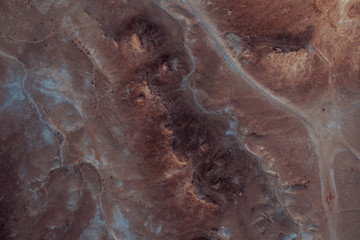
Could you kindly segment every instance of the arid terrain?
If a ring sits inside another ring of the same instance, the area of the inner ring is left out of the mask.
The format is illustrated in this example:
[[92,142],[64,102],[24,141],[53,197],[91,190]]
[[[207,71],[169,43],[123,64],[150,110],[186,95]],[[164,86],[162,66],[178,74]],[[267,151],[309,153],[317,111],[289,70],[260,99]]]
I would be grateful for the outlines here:
[[358,240],[360,236],[360,0],[352,0],[110,0],[1,0],[0,8],[0,240],[220,240]]

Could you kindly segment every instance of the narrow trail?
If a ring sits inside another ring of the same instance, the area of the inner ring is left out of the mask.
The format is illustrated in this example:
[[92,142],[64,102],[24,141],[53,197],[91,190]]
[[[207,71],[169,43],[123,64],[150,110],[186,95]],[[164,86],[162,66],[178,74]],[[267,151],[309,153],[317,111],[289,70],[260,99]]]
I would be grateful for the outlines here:
[[[241,149],[245,149],[249,151],[249,152],[253,154],[243,142],[240,138],[238,133],[237,132],[238,118],[231,112],[227,106],[222,109],[219,109],[215,111],[209,111],[204,108],[199,102],[197,98],[197,89],[192,88],[188,80],[195,72],[197,67],[196,60],[196,59],[193,55],[191,49],[187,46],[190,41],[186,35],[188,31],[186,31],[183,37],[184,37],[184,46],[187,53],[191,60],[192,68],[190,72],[183,78],[182,87],[187,89],[192,93],[194,102],[200,111],[207,115],[227,115],[230,119],[229,124],[231,133],[230,135],[234,136],[239,145]],[[161,6],[158,2],[154,0],[149,0],[152,2],[162,9],[162,10],[172,18],[176,20],[177,20],[168,10]]]
[[30,104],[34,107],[38,116],[39,121],[50,129],[55,135],[59,135],[61,139],[61,143],[58,148],[59,152],[60,167],[63,167],[64,160],[63,155],[63,149],[66,142],[66,138],[64,134],[44,115],[41,112],[40,108],[32,97],[30,93],[26,90],[25,82],[28,76],[28,72],[26,68],[23,63],[13,56],[11,56],[0,50],[0,55],[7,58],[11,59],[11,60],[16,62],[17,64],[21,66],[24,72],[24,76],[22,79],[21,84],[23,92],[25,96],[28,100]]
[[317,145],[319,160],[318,159],[319,175],[321,186],[322,201],[328,221],[330,238],[333,240],[337,239],[336,227],[337,225],[337,219],[336,215],[338,207],[338,197],[334,169],[334,159],[337,153],[336,146],[337,148],[337,142],[342,142],[342,138],[339,132],[341,130],[329,126],[329,121],[334,120],[341,119],[341,110],[337,105],[337,96],[335,86],[336,79],[334,75],[332,65],[328,58],[316,47],[312,46],[314,53],[326,64],[328,71],[328,78],[327,103],[329,104],[328,111],[329,112],[325,119],[321,119],[317,113],[317,111],[312,112],[310,115],[317,120],[316,123],[319,134],[311,137],[315,145]]
[[5,38],[18,44],[37,44],[42,43],[46,41],[52,37],[56,35],[60,35],[60,33],[54,32],[53,32],[49,34],[43,38],[39,40],[33,41],[24,40],[20,39],[15,39],[17,38],[6,35]]
[[353,157],[359,161],[360,161],[360,152],[359,152],[349,143],[343,139],[342,139],[341,143],[343,146]]
[[[337,222],[337,199],[338,199],[335,179],[333,165],[333,161],[337,152],[339,140],[346,149],[355,157],[360,160],[360,154],[353,147],[341,140],[340,129],[329,126],[342,115],[341,110],[337,105],[335,86],[336,79],[332,70],[332,65],[328,58],[316,47],[312,47],[316,55],[325,63],[328,70],[328,94],[326,95],[327,101],[330,105],[331,111],[324,116],[321,112],[320,106],[315,108],[314,111],[309,112],[308,109],[302,109],[291,103],[286,99],[276,96],[272,92],[250,76],[242,67],[227,49],[226,44],[216,29],[206,17],[191,0],[179,0],[179,2],[195,16],[217,48],[222,57],[233,71],[240,75],[245,82],[252,88],[267,99],[271,103],[296,117],[303,122],[314,145],[318,158],[318,164],[319,178],[321,193],[321,199],[325,214],[328,220],[328,229],[331,240],[337,240],[337,234],[336,230]],[[186,82],[188,77],[193,73],[194,68],[184,82],[189,90],[193,93],[194,100],[201,111],[207,114],[224,114],[224,110],[214,112],[210,112],[203,108],[196,98],[196,89],[192,89]],[[155,3],[170,15],[157,1],[151,0]],[[300,233],[297,238],[301,238]],[[195,61],[192,57],[193,64]]]
[[[330,137],[328,134],[322,134],[319,136],[311,136],[312,140],[318,151],[318,160],[319,176],[321,188],[322,204],[324,208],[325,213],[328,220],[328,225],[330,237],[331,240],[337,240],[335,228],[336,230],[336,207],[337,193],[335,185],[335,181],[333,172],[332,165],[333,160],[336,154],[334,151],[335,147],[334,145],[335,139]],[[333,196],[336,199],[332,199]]]
[[302,110],[295,106],[289,103],[284,99],[273,95],[269,90],[264,87],[251,77],[237,62],[231,55],[225,47],[222,39],[216,32],[216,30],[211,27],[194,4],[186,0],[180,0],[181,3],[189,8],[194,15],[196,16],[203,27],[207,32],[213,41],[216,45],[220,52],[220,53],[231,68],[242,77],[247,84],[261,94],[273,104],[290,113],[291,113],[301,120],[307,125],[311,127],[315,131],[317,131],[313,123],[310,119]]
[[311,47],[314,51],[316,55],[317,55],[324,61],[327,66],[329,72],[328,77],[328,92],[330,95],[331,99],[334,99],[335,97],[335,84],[336,80],[332,70],[332,65],[328,59],[328,58],[324,56],[324,55],[319,49],[314,46],[311,46]]
[[[71,168],[75,166],[75,165],[79,165],[83,163],[90,164],[98,172],[99,176],[103,179],[103,175],[101,169],[90,161],[83,161],[78,163],[73,166],[64,166],[63,150],[66,143],[66,138],[65,134],[56,127],[47,117],[42,114],[38,105],[27,90],[25,84],[25,82],[28,76],[28,71],[22,62],[13,56],[7,54],[0,50],[0,55],[4,57],[8,58],[15,62],[22,67],[23,71],[24,71],[24,75],[21,81],[22,90],[29,103],[34,107],[37,115],[40,122],[51,129],[51,130],[55,135],[59,135],[61,139],[61,142],[58,148],[59,154],[60,166],[55,167],[50,169],[46,177],[41,184],[41,188],[45,187],[45,185],[49,180],[51,174],[54,170],[64,168],[70,167]],[[101,181],[101,192],[96,195],[100,203],[100,196],[105,190],[103,185],[103,181]],[[100,205],[100,212],[103,213],[102,207]],[[83,179],[83,176],[80,170],[81,175]]]
[[[214,111],[209,111],[204,108],[198,101],[196,93],[197,93],[197,90],[192,88],[189,82],[188,81],[189,77],[194,73],[197,67],[196,60],[193,55],[187,44],[184,44],[187,53],[190,57],[192,62],[192,69],[190,73],[186,76],[185,76],[183,80],[183,84],[187,89],[191,91],[193,95],[193,99],[200,111],[207,115],[227,115],[230,119],[229,123],[230,131],[230,135],[234,136],[239,145],[241,149],[247,149],[243,142],[240,138],[238,133],[237,132],[238,118],[230,111],[228,107]],[[188,40],[186,36],[184,36],[186,42]]]
[[[270,102],[282,109],[294,115],[304,123],[308,130],[310,136],[313,141],[318,153],[319,181],[320,179],[322,202],[325,213],[328,219],[328,227],[331,240],[337,240],[335,228],[336,224],[336,218],[334,215],[336,211],[333,206],[335,204],[328,203],[328,194],[332,192],[336,193],[335,181],[333,172],[331,168],[332,157],[330,156],[333,152],[328,149],[329,138],[328,140],[329,133],[327,127],[323,128],[323,123],[319,122],[315,114],[308,115],[304,110],[302,110],[290,103],[286,100],[276,96],[251,77],[231,55],[224,45],[223,40],[212,26],[207,21],[198,8],[194,4],[187,0],[180,0],[180,2],[192,12],[197,18],[203,27],[207,32],[215,44],[223,58],[231,68],[241,76],[248,85],[261,94]],[[335,80],[331,70],[331,65],[326,57],[322,53],[315,49],[316,52],[322,60],[326,62],[329,69],[329,77],[328,81],[329,85],[329,93],[332,95]]]
[[[193,99],[200,111],[207,115],[227,115],[230,119],[229,123],[230,129],[226,132],[230,131],[230,135],[234,136],[240,148],[245,150],[251,154],[255,157],[258,163],[259,167],[264,173],[277,177],[276,173],[270,170],[264,169],[261,165],[261,157],[250,149],[239,136],[238,131],[237,133],[238,118],[230,111],[228,106],[226,106],[222,109],[219,109],[215,111],[208,111],[198,102],[196,92],[197,90],[192,88],[188,80],[192,76],[196,70],[197,65],[196,63],[196,59],[193,55],[191,50],[188,45],[189,40],[185,32],[184,38],[184,42],[185,42],[184,46],[186,51],[188,55],[191,59],[192,65],[192,69],[183,79],[182,87],[188,89],[193,95]],[[279,196],[278,189],[281,184],[278,180],[276,187],[275,194],[281,207],[290,213],[291,212],[286,205]],[[149,0],[154,3],[158,6],[164,11],[172,18],[177,19],[170,12],[154,0]],[[294,224],[295,222],[300,232],[300,226],[293,217]]]

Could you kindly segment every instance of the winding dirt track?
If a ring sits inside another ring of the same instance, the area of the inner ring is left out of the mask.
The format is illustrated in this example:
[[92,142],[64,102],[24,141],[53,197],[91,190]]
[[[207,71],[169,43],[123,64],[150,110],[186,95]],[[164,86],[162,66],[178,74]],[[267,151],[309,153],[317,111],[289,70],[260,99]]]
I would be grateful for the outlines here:
[[[329,234],[330,234],[332,240],[337,240],[336,233],[336,189],[333,168],[332,170],[333,161],[335,154],[333,146],[339,136],[336,132],[334,132],[335,129],[326,127],[324,123],[321,119],[317,119],[317,112],[314,112],[310,115],[305,111],[290,103],[286,100],[275,95],[270,91],[259,83],[248,74],[229,52],[225,46],[224,41],[215,28],[200,11],[195,4],[187,0],[181,0],[180,2],[192,12],[207,32],[219,51],[219,52],[230,67],[232,69],[241,76],[244,81],[251,87],[266,98],[270,102],[280,108],[292,114],[302,121],[306,126],[317,152],[318,156],[319,177],[321,188],[322,202],[328,221]],[[314,48],[315,54],[320,55],[321,59],[325,61],[330,68],[332,66],[327,59],[318,49]],[[330,69],[329,76],[329,93],[333,92],[333,86],[334,80]],[[329,193],[335,195],[335,200],[329,204],[327,201],[328,195]],[[329,115],[330,119],[335,116]],[[349,150],[349,145],[345,147]],[[301,238],[300,234],[297,238]]]
[[293,114],[303,121],[306,125],[310,126],[314,130],[316,130],[313,123],[310,121],[308,116],[297,107],[287,102],[287,100],[277,97],[251,77],[231,55],[224,45],[224,43],[222,39],[217,32],[214,27],[209,24],[205,16],[203,16],[194,4],[186,0],[181,0],[181,2],[190,9],[192,13],[196,16],[213,41],[216,45],[224,59],[232,69],[236,72],[243,78],[246,83],[258,92],[275,105]]
[[28,101],[35,109],[38,116],[38,118],[45,126],[49,127],[54,134],[58,134],[59,135],[61,139],[61,143],[58,149],[59,149],[59,153],[60,167],[62,167],[64,162],[63,155],[63,151],[66,140],[65,134],[56,127],[46,115],[42,113],[38,105],[33,98],[29,92],[27,91],[25,81],[26,81],[28,76],[28,72],[26,68],[23,63],[13,56],[11,56],[0,50],[0,55],[4,57],[8,58],[20,65],[24,72],[24,76],[22,79],[21,83],[22,89],[24,94],[28,100]]

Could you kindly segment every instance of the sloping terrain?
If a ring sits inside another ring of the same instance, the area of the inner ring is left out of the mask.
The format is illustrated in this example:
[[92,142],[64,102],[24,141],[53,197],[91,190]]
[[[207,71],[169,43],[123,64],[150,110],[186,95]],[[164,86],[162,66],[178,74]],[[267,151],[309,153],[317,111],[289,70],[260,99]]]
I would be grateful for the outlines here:
[[360,4],[357,0],[327,1],[199,0],[102,0],[47,0],[13,1],[8,0],[0,2],[0,124],[0,214],[0,239],[133,239],[250,240],[254,239],[309,240],[360,240],[360,210],[358,202],[360,195],[360,142],[359,137],[360,69]]

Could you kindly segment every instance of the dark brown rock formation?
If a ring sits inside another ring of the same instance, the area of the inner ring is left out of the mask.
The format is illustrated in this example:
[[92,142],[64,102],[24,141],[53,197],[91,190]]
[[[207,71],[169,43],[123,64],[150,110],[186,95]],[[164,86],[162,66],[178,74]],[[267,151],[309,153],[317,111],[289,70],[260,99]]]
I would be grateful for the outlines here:
[[356,1],[224,1],[216,0],[206,1],[184,0],[178,1],[50,0],[8,1],[0,2],[0,124],[0,239],[129,239],[250,240],[254,239],[309,240],[351,240],[360,238],[357,223],[360,217],[358,201],[360,195],[358,122],[359,90],[359,7]]

